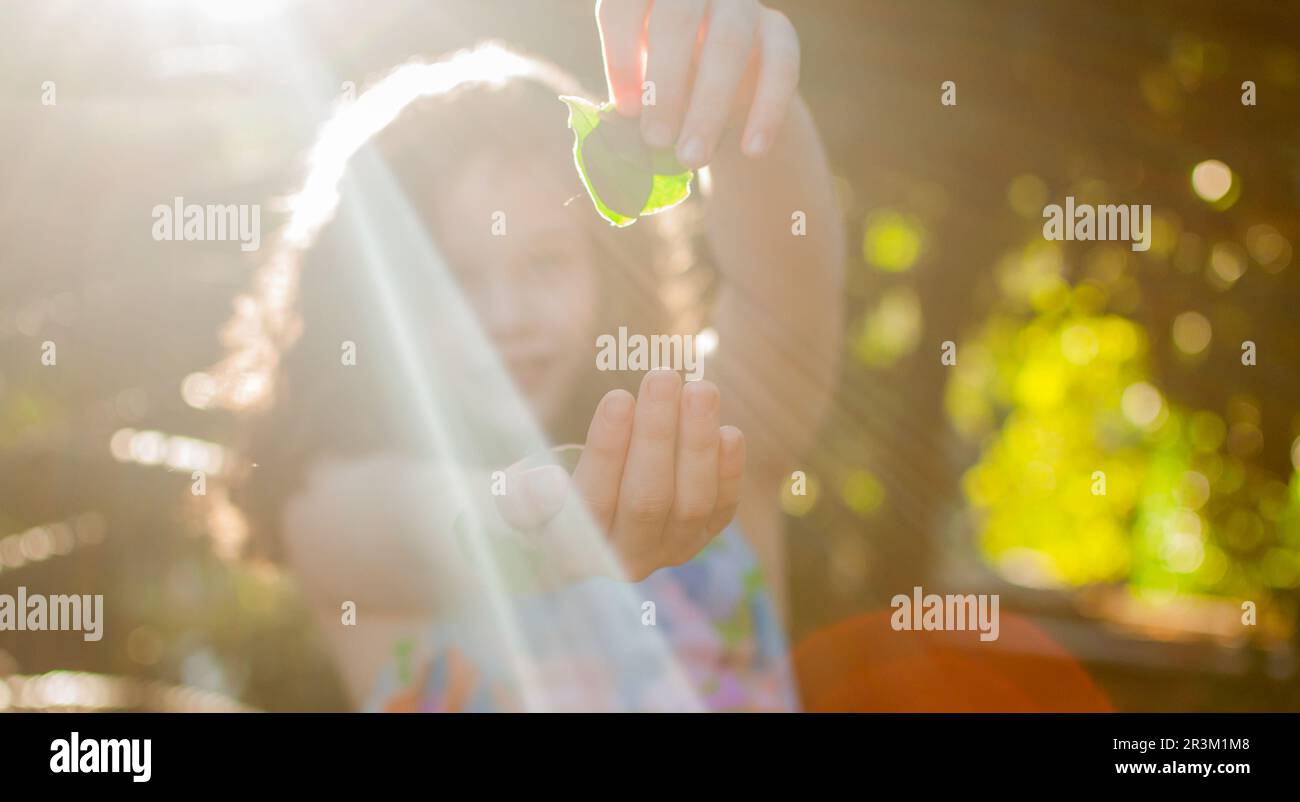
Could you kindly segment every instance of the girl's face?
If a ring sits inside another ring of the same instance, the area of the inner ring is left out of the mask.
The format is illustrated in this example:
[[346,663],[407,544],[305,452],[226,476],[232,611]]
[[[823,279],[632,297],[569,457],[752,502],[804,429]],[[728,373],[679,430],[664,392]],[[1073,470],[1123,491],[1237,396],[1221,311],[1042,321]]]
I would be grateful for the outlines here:
[[[594,361],[600,283],[594,250],[576,215],[587,209],[566,205],[568,188],[555,172],[517,160],[499,161],[480,156],[466,163],[458,174],[436,188],[432,225],[435,241],[486,335],[519,391],[544,426],[553,425],[564,412],[574,387]],[[490,365],[467,363],[469,385],[492,369]],[[479,410],[490,415],[502,399],[482,398]],[[445,342],[438,347],[456,349],[456,343]],[[474,353],[473,349],[459,348],[456,353]]]

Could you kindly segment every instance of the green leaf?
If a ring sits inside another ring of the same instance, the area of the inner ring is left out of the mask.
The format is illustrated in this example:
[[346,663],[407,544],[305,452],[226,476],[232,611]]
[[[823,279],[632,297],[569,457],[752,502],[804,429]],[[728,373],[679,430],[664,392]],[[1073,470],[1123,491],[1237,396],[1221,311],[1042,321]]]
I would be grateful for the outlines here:
[[657,213],[673,207],[689,197],[693,173],[678,162],[670,149],[652,149],[643,143],[638,122],[618,115],[610,102],[598,106],[579,97],[563,96],[559,97],[569,108],[569,127],[575,132],[574,161],[580,177],[597,211],[605,220],[618,227],[630,225],[640,216]]

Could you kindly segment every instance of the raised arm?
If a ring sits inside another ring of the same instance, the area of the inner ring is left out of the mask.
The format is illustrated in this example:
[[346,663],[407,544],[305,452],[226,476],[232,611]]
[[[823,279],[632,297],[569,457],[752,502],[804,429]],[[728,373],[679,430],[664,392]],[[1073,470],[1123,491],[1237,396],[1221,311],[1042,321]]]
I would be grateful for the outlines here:
[[757,483],[780,482],[809,445],[831,401],[837,377],[842,331],[841,290],[844,264],[842,223],[832,195],[830,173],[810,115],[802,101],[796,97],[784,126],[767,154],[751,161],[733,148],[724,148],[710,166],[714,190],[708,200],[708,235],[722,274],[714,317],[720,347],[709,374],[728,395],[737,425],[751,435],[751,468]]

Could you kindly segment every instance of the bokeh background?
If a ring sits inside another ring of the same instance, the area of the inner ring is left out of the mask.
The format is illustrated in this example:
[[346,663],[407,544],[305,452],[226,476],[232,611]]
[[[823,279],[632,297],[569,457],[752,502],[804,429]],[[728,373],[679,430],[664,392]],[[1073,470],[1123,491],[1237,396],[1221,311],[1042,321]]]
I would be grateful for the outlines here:
[[[810,706],[912,709],[1047,709],[1092,706],[1069,689],[1083,683],[1115,710],[1300,710],[1297,611],[1300,594],[1300,28],[1300,5],[1278,2],[1004,2],[812,0],[772,3],[790,15],[804,43],[802,89],[827,142],[850,238],[843,375],[834,413],[805,465],[810,493],[787,496],[793,639]],[[27,0],[0,5],[0,591],[106,593],[105,640],[86,645],[77,633],[0,633],[0,708],[339,709],[348,706],[290,575],[240,555],[240,521],[220,504],[234,421],[204,407],[205,369],[220,357],[217,332],[257,262],[228,243],[155,244],[148,210],[176,196],[263,205],[264,243],[278,220],[276,201],[301,179],[304,150],[346,80],[361,88],[394,65],[494,38],[542,55],[600,87],[601,65],[590,3],[569,0],[312,3],[289,0]],[[1003,635],[996,644],[953,643],[942,656],[906,652],[878,634],[890,597],[914,586],[1002,594]],[[1153,247],[1135,254],[1124,243],[1044,242],[1042,207],[1072,194],[1081,202],[1152,204]],[[190,494],[194,469],[210,471],[209,499]],[[58,368],[41,366],[43,341],[58,343]],[[955,81],[958,105],[940,106],[940,84]],[[940,364],[941,342],[957,344],[957,365]],[[55,81],[57,105],[41,105],[42,82]],[[1242,105],[1242,81],[1256,83],[1257,105]],[[1093,495],[1094,471],[1106,472],[1107,495]],[[1242,365],[1242,342],[1255,343],[1256,365]],[[1257,624],[1242,625],[1244,601],[1256,604]],[[908,689],[889,684],[924,663]]]

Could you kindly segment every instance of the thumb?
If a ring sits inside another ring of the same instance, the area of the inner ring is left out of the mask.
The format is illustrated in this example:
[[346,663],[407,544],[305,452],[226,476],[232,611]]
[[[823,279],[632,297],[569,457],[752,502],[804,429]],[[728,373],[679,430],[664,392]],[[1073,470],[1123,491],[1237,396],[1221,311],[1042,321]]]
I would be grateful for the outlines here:
[[519,472],[510,472],[507,477],[506,492],[502,495],[494,497],[499,513],[508,524],[516,529],[529,530],[541,528],[559,513],[563,507],[569,492],[570,479],[568,473],[559,465],[543,465]]

